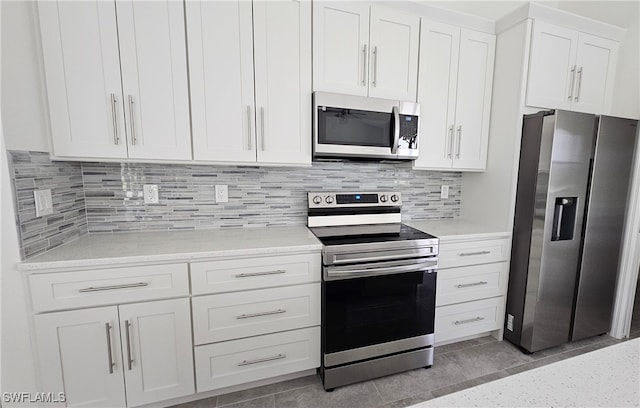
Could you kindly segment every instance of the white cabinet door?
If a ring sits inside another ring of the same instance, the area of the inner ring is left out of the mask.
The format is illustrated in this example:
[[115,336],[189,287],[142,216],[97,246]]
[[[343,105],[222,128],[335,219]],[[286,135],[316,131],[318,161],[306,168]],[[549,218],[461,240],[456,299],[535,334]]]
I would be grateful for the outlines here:
[[419,157],[414,163],[414,168],[423,169],[450,169],[452,165],[453,143],[455,120],[456,92],[460,33],[460,28],[444,24],[427,21],[423,19],[422,24],[420,47],[420,63],[418,87],[418,100],[424,113],[419,120]]
[[52,135],[53,155],[61,157],[127,158],[126,136],[123,121],[123,102],[115,9],[113,3],[98,1],[66,2],[47,1],[38,3]]
[[122,87],[125,98],[125,114],[128,125],[129,157],[141,159],[168,159],[187,160],[191,159],[191,147],[185,34],[183,4],[175,1],[147,2],[120,1],[116,3],[122,65]]
[[191,337],[191,323],[189,302],[187,298],[119,306],[122,345],[127,395],[127,407],[136,406],[187,395],[194,393],[193,348]]
[[579,33],[578,40],[576,64],[577,68],[576,77],[576,87],[574,94],[573,110],[591,113],[608,113],[612,101],[613,89],[619,43],[614,41],[583,33]]
[[369,7],[368,3],[348,2],[313,2],[313,59],[314,63],[313,82],[313,90],[367,96],[368,91],[369,25]]
[[259,1],[253,2],[254,20],[255,90],[257,134],[257,162],[265,163],[311,164],[311,49],[311,3],[307,1],[288,1],[267,2]]
[[578,39],[578,33],[573,30],[560,27],[536,20],[534,24],[532,39],[532,47],[530,57],[526,102],[527,106],[566,109],[570,109],[573,96],[576,71],[575,63]]
[[371,6],[370,33],[369,96],[374,97],[412,101],[416,101],[420,22],[420,18],[414,15],[406,14],[385,8]]
[[462,29],[460,37],[460,50],[457,85],[455,137],[453,160],[453,168],[461,170],[482,170],[486,168],[491,101],[495,47],[495,39],[494,35]]
[[187,35],[189,47],[189,63],[194,159],[233,162],[256,162],[255,128],[252,12],[251,2],[243,1],[200,1],[186,0]]
[[34,317],[41,376],[42,390],[66,393],[66,407],[125,407],[125,396],[117,307],[104,307],[100,308],[37,315]]

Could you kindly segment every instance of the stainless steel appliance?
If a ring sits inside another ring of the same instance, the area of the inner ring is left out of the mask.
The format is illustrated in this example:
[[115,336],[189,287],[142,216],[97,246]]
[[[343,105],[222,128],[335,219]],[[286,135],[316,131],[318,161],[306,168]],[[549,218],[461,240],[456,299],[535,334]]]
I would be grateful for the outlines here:
[[402,224],[399,219],[402,201],[400,192],[333,193],[313,192],[308,194],[308,226],[323,243],[322,264],[322,359],[321,374],[325,389],[329,390],[339,386],[421,367],[431,367],[433,359],[435,300],[438,245],[438,238]]
[[321,92],[314,92],[313,96],[314,106],[313,158],[354,158],[415,160],[418,156],[419,140],[418,136],[420,107],[418,103]]
[[513,343],[531,352],[607,332],[610,326],[620,249],[638,121],[557,110],[524,116],[513,235],[513,240],[504,337]]

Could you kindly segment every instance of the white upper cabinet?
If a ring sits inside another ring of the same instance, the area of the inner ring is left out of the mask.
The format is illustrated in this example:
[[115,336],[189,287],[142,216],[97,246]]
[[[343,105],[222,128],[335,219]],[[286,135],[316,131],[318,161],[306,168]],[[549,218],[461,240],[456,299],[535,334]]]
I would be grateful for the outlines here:
[[52,131],[53,155],[61,157],[168,159],[191,159],[191,152],[183,7],[178,2],[140,2],[122,1],[116,2],[89,1],[77,2],[38,2]]
[[374,97],[412,101],[416,101],[418,61],[420,21],[419,17],[383,8],[372,6],[370,22],[370,48],[369,73],[370,77],[369,96]]
[[366,3],[332,2],[314,2],[314,31],[313,36],[314,70],[314,90],[392,99],[415,101],[416,97],[420,22],[419,17],[378,6],[370,6]]
[[268,2],[227,1],[222,2],[186,1],[193,131],[194,159],[199,160],[238,163],[311,164],[311,7],[309,2],[288,1]]
[[484,170],[486,165],[495,46],[495,36],[440,23],[423,20],[422,24],[420,48],[420,66],[418,86],[418,101],[421,105],[421,111],[428,112],[420,117],[420,156],[414,163],[414,168],[421,169],[475,171]]
[[67,2],[38,2],[50,119],[52,130],[52,152],[55,156],[121,158],[127,157],[127,145],[124,124],[123,101],[115,7],[113,3],[97,1]]
[[536,20],[533,29],[526,100],[527,106],[564,109],[592,113],[603,113],[608,111],[611,103],[618,48],[618,42],[595,36]]

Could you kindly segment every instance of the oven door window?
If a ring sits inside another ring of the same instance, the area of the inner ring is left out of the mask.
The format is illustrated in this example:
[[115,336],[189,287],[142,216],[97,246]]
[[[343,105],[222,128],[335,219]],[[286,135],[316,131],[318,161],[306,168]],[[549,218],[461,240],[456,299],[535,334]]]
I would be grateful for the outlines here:
[[349,109],[323,107],[318,109],[317,115],[318,119],[318,142],[322,144],[363,146],[391,148],[393,142],[392,127],[393,114],[389,113],[377,112]]
[[434,333],[436,273],[412,272],[413,273],[398,274],[324,282],[323,293],[324,299],[323,312],[324,333],[323,337],[325,354]]

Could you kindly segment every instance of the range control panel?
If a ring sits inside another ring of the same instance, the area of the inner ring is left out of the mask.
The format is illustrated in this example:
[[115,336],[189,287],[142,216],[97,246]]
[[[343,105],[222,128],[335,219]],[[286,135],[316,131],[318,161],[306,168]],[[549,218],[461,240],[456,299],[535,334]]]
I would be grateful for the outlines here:
[[308,192],[308,208],[327,208],[372,207],[400,207],[402,203],[401,193],[396,191],[385,192],[360,192],[356,193],[346,192]]

